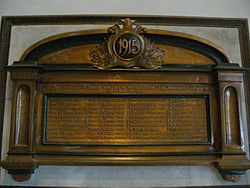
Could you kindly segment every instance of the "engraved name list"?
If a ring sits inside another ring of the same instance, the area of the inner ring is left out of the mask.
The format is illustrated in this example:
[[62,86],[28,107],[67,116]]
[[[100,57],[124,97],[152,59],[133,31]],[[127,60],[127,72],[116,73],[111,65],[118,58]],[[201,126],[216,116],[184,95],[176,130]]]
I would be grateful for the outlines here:
[[152,143],[156,144],[163,143],[202,142],[207,142],[208,138],[207,128],[208,130],[206,107],[207,99],[204,97],[184,97],[176,96],[172,97],[166,96],[157,97],[153,96],[144,97],[136,96],[115,96],[110,97],[106,96],[97,97],[81,96],[77,96],[71,95],[70,97],[58,96],[48,96],[46,101],[47,109],[45,113],[46,122],[45,143],[79,143],[83,144],[94,143],[106,144],[133,143]]

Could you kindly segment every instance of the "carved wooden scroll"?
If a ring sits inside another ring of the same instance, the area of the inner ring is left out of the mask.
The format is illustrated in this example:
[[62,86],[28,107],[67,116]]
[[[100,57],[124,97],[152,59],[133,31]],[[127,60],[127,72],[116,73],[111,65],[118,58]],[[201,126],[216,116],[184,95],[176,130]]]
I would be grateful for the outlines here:
[[243,119],[246,114],[242,102],[244,96],[243,83],[243,74],[245,70],[237,64],[232,63],[224,51],[211,42],[186,34],[165,31],[145,29],[133,20],[127,19],[122,20],[108,29],[84,31],[63,34],[42,40],[30,47],[24,54],[20,62],[15,62],[7,68],[14,82],[13,95],[11,133],[8,157],[2,162],[2,166],[18,181],[27,180],[37,167],[41,165],[215,165],[226,180],[235,181],[250,167],[246,154],[247,142],[244,138],[246,127]]

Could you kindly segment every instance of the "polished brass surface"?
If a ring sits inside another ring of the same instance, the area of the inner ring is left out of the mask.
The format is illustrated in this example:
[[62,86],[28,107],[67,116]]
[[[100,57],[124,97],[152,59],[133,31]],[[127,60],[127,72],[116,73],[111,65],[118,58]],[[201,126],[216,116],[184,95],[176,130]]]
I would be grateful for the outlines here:
[[208,126],[206,108],[206,98],[200,96],[196,98],[184,96],[175,96],[171,97],[167,96],[155,96],[151,97],[131,96],[126,97],[122,96],[102,96],[96,97],[88,96],[84,97],[71,95],[73,96],[60,97],[56,96],[47,97],[47,109],[44,115],[46,116],[46,132],[45,143],[91,143],[106,144],[143,143],[151,144],[164,143],[204,143],[208,142]]

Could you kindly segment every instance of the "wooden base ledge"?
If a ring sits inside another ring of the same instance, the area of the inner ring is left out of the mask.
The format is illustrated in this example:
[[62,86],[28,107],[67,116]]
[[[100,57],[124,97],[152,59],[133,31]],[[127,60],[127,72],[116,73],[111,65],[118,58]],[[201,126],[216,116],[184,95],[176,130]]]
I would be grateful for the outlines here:
[[165,165],[168,166],[181,166],[179,165],[188,166],[205,166],[214,165],[219,171],[221,175],[224,180],[232,182],[236,182],[240,180],[241,175],[244,175],[246,170],[250,169],[250,162],[243,155],[241,161],[239,158],[232,156],[225,156],[219,159],[214,156],[154,156],[150,157],[140,156],[119,156],[115,157],[105,156],[92,156],[88,157],[84,156],[63,156],[53,155],[55,156],[38,155],[33,157],[29,155],[9,155],[1,164],[2,167],[8,170],[8,173],[12,175],[13,179],[19,182],[25,181],[29,180],[35,169],[40,165],[47,165],[82,166],[97,166],[95,165],[112,166],[120,165],[127,166],[145,166],[146,163],[149,166]]

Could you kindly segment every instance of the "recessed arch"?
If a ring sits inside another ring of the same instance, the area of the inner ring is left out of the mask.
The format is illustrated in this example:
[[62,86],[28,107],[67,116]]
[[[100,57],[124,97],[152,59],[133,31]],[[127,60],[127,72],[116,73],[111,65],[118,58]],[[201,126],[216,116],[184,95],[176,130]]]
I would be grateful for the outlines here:
[[[106,29],[96,29],[92,30],[87,30],[63,33],[46,38],[32,45],[27,49],[25,51],[21,57],[20,61],[36,61],[40,64],[91,64],[88,53],[90,49],[99,44],[105,39],[109,37]],[[210,41],[196,36],[184,33],[171,31],[151,29],[147,29],[147,32],[143,35],[158,46],[166,51],[165,64],[181,64],[204,65],[215,65],[221,63],[230,63],[231,61],[228,55],[222,48]]]

